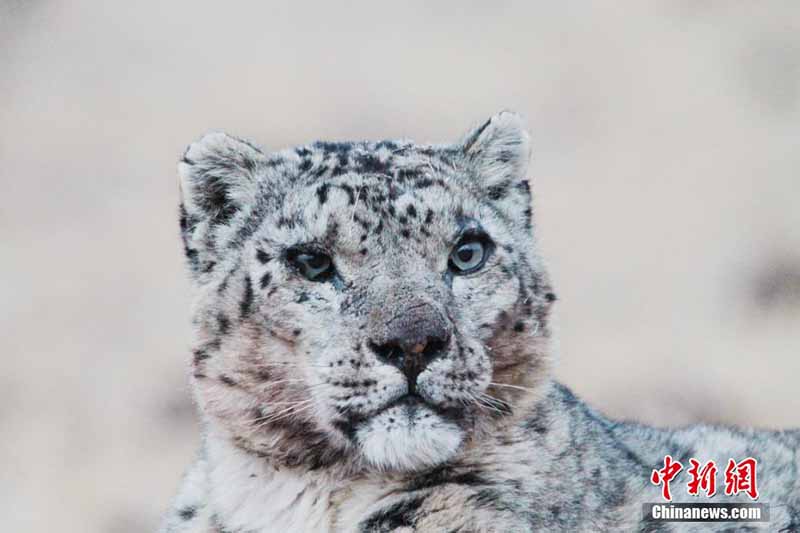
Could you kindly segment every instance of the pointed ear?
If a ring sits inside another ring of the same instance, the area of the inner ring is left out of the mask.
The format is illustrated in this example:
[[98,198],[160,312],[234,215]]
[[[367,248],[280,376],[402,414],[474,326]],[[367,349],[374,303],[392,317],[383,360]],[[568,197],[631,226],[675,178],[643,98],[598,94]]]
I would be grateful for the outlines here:
[[182,205],[188,215],[198,221],[207,221],[213,224],[225,224],[242,208],[252,203],[255,197],[257,186],[255,172],[260,163],[265,159],[265,155],[256,147],[245,141],[220,132],[213,132],[205,135],[188,147],[178,166]]
[[530,137],[525,128],[523,119],[515,113],[503,110],[466,135],[460,146],[468,167],[472,170],[474,185],[480,194],[490,200],[497,209],[504,213],[522,230],[529,232],[531,228],[531,197],[527,174],[530,157]]
[[462,144],[463,151],[481,183],[480,185],[492,195],[496,196],[515,182],[525,180],[530,157],[530,137],[524,126],[524,121],[518,114],[508,111],[501,111],[484,123],[467,134]]

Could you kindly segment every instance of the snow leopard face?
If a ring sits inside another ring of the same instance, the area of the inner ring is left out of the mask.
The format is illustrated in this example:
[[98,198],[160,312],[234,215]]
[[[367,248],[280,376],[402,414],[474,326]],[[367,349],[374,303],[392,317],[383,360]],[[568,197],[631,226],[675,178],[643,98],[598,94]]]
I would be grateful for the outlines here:
[[549,307],[555,298],[534,247],[531,231],[530,193],[526,176],[530,142],[518,116],[504,111],[450,146],[418,145],[408,141],[315,144],[269,154],[244,141],[219,133],[209,134],[190,146],[180,164],[181,226],[185,249],[197,294],[194,317],[197,333],[193,361],[193,381],[202,413],[239,446],[284,465],[320,468],[342,463],[354,468],[411,471],[439,465],[510,420],[534,398],[548,370]]

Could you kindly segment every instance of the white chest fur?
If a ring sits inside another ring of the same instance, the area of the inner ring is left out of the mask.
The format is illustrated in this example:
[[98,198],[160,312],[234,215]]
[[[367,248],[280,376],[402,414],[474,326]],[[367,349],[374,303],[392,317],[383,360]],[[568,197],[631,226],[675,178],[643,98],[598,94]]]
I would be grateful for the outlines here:
[[275,531],[312,532],[354,531],[359,520],[368,515],[371,507],[386,494],[386,487],[367,482],[343,484],[334,482],[326,476],[307,472],[299,473],[292,469],[275,469],[265,461],[232,447],[209,440],[207,444],[209,467],[208,477],[210,502],[223,525],[233,531],[271,532]]

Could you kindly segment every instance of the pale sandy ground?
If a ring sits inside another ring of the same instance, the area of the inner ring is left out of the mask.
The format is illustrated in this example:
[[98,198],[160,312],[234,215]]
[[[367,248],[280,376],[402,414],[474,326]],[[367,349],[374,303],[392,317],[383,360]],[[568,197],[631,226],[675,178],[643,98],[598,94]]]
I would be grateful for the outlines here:
[[196,447],[198,435],[186,385],[189,298],[177,236],[175,162],[185,144],[209,128],[223,128],[276,148],[318,138],[411,137],[432,142],[456,138],[468,125],[503,107],[526,113],[534,134],[538,228],[560,293],[561,378],[609,414],[662,424],[714,421],[773,427],[800,426],[800,27],[799,2],[523,2],[469,7],[466,3],[363,3],[340,6],[213,8],[197,2],[2,1],[0,11],[0,325],[0,527],[3,531],[134,532],[153,530]]

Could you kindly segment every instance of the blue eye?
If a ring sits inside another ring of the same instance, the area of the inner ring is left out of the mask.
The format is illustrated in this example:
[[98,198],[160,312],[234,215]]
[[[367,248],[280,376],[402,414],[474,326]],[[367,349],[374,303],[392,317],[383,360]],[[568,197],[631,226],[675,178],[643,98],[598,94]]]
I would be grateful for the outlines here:
[[470,240],[468,241],[463,241],[457,245],[451,253],[449,261],[450,269],[455,273],[460,274],[474,272],[484,265],[487,254],[487,248],[481,240]]
[[289,255],[289,260],[293,263],[303,276],[312,281],[324,281],[330,277],[333,271],[331,258],[325,254],[314,252],[300,252]]

